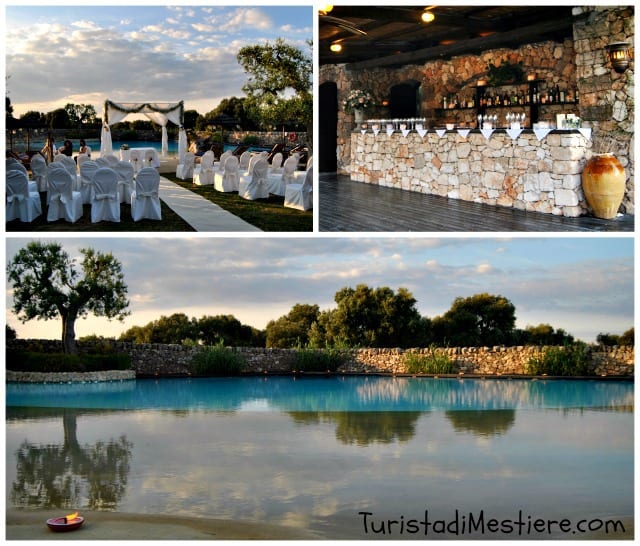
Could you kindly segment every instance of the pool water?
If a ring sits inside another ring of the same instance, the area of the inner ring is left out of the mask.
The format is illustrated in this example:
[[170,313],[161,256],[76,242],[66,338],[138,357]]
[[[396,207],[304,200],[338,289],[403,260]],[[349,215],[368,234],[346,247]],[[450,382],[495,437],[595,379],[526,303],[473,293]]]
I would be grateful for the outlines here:
[[[577,538],[554,527],[550,533],[514,535],[504,521],[565,520],[571,523],[612,520],[625,522],[628,528],[633,516],[633,383],[609,381],[527,381],[370,377],[315,378],[265,377],[225,379],[171,379],[64,385],[7,384],[7,507],[25,509],[62,507],[254,521],[303,529],[328,539],[409,538]],[[455,518],[459,527],[470,519],[500,520],[499,530],[476,527],[456,536]]]

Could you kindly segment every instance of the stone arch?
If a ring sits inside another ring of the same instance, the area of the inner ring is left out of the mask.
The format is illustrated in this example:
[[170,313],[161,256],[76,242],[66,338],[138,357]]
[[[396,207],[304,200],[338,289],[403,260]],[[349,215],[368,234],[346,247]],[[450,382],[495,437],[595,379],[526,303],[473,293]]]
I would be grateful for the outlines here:
[[389,91],[389,112],[391,118],[412,118],[420,116],[422,98],[421,97],[421,82],[411,79],[396,84],[391,87]]

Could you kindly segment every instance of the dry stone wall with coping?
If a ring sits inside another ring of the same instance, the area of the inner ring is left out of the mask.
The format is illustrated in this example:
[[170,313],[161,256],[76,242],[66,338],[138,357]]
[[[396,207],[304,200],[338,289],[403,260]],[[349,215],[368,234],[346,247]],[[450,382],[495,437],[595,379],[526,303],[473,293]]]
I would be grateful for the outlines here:
[[[528,346],[512,347],[447,348],[441,350],[453,360],[459,371],[465,374],[494,376],[526,374],[528,361],[533,357],[540,356],[544,348]],[[203,347],[155,344],[135,344],[124,342],[110,342],[111,350],[131,355],[135,374],[139,377],[160,376],[182,376],[190,374],[190,363],[196,353],[202,351]],[[355,349],[350,351],[345,364],[337,371],[348,373],[406,373],[405,362],[406,354],[410,352],[430,354],[432,349],[386,349]],[[289,373],[295,369],[296,349],[254,348],[232,348],[245,359],[244,373]],[[591,352],[591,367],[595,375],[622,376],[634,376],[634,347],[592,347]],[[61,351],[61,342],[50,340],[16,340],[7,342],[7,347],[13,349],[28,348],[51,352]],[[79,343],[80,353],[87,353],[95,349],[95,343]],[[7,380],[18,380],[19,375],[11,375],[7,372]],[[87,380],[87,375],[77,374],[82,380]],[[74,380],[67,377],[66,381]]]

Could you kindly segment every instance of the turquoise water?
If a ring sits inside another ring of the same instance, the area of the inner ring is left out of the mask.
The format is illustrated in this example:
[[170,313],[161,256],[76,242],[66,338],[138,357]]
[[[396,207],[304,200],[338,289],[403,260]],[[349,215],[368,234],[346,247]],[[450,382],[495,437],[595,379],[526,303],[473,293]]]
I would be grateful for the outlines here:
[[[155,148],[159,153],[161,150],[161,141],[123,140],[121,141],[113,141],[112,146],[113,152],[119,152],[121,145],[126,144],[131,148],[148,147]],[[168,155],[177,154],[178,150],[178,140],[168,140]],[[100,151],[100,139],[86,139],[86,144],[94,151]],[[45,140],[32,139],[30,146],[30,150],[41,150],[44,146]],[[72,139],[74,156],[79,150],[79,139]],[[14,145],[14,151],[26,150],[26,143]],[[224,150],[234,150],[237,146],[234,144],[224,144]],[[270,148],[257,147],[249,147],[250,151],[259,151]],[[56,143],[59,147],[62,143],[62,139],[57,139]]]
[[[325,539],[413,538],[422,539],[443,538],[433,526],[427,536],[408,525],[404,534],[375,533],[382,521],[420,522],[428,512],[430,520],[452,521],[456,513],[506,521],[518,518],[556,520],[563,518],[570,522],[616,520],[628,525],[633,515],[633,382],[594,381],[497,381],[367,377],[317,378],[261,377],[230,379],[154,379],[107,383],[52,385],[6,385],[6,481],[8,509],[72,508],[229,519],[305,529]],[[581,538],[570,531],[514,536],[504,524],[497,532],[477,529],[448,538]]]

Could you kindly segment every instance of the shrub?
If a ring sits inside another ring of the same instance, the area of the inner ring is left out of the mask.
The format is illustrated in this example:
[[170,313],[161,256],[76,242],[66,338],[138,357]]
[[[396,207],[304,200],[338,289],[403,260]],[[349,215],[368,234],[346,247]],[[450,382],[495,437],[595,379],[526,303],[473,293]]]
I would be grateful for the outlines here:
[[192,362],[192,370],[195,375],[204,376],[222,376],[239,375],[244,365],[244,359],[237,353],[220,344],[212,347],[208,347],[194,356]]
[[588,366],[589,360],[589,353],[587,344],[579,342],[561,347],[548,347],[540,357],[533,357],[528,361],[527,372],[533,375],[568,376],[579,376],[594,375],[589,370]]
[[13,371],[50,373],[71,372],[87,372],[131,369],[132,365],[131,357],[126,354],[106,354],[84,355],[74,355],[62,353],[41,353],[22,351],[7,351],[6,355],[7,359],[6,368]]
[[299,348],[296,353],[295,369],[299,371],[312,372],[323,372],[327,371],[334,372],[346,361],[347,357],[346,352],[342,349],[335,347],[328,347],[324,349],[316,349],[307,347],[305,348]]
[[242,140],[242,144],[248,146],[252,146],[259,145],[260,142],[258,136],[254,135],[245,135]]
[[406,353],[404,359],[405,368],[407,373],[418,374],[452,374],[458,372],[455,363],[447,354],[438,351],[433,345],[426,354],[422,353]]

